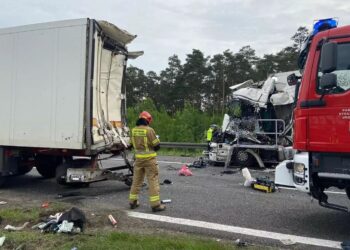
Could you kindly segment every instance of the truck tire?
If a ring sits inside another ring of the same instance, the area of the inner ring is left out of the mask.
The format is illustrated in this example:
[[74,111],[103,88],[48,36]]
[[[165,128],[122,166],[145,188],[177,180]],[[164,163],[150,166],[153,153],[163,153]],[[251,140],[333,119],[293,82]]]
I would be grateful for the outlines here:
[[233,153],[231,162],[235,163],[241,167],[241,168],[248,167],[252,166],[253,165],[255,160],[253,156],[249,153],[247,152],[243,149],[239,149],[234,152]]
[[59,156],[43,155],[37,155],[35,158],[35,165],[37,170],[42,177],[47,178],[51,178],[55,177],[56,171],[57,166],[62,163],[63,159],[63,158]]

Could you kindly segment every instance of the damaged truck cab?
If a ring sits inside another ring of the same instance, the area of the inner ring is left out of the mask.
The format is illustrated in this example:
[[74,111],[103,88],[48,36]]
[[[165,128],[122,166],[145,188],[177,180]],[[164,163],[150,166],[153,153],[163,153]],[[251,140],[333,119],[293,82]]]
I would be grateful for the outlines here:
[[320,205],[326,207],[344,211],[349,211],[348,207],[328,203],[328,197],[324,191],[329,188],[333,187],[345,190],[350,199],[350,68],[350,26],[337,28],[335,20],[331,19],[325,19],[316,23],[314,32],[306,42],[307,51],[300,54],[304,57],[299,60],[304,71],[302,77],[297,103],[294,112],[294,140],[293,147],[296,151],[293,160],[281,163],[276,170],[276,184],[295,187],[301,191],[306,192],[319,201]]
[[292,128],[291,117],[294,102],[295,87],[287,85],[287,77],[291,72],[284,72],[272,74],[264,81],[256,82],[249,80],[231,87],[232,93],[230,103],[228,106],[229,114],[225,114],[221,133],[218,133],[210,145],[209,160],[214,163],[225,162],[225,169],[230,165],[245,167],[249,167],[257,165],[263,168],[267,164],[276,164],[288,158],[291,152],[292,138]]

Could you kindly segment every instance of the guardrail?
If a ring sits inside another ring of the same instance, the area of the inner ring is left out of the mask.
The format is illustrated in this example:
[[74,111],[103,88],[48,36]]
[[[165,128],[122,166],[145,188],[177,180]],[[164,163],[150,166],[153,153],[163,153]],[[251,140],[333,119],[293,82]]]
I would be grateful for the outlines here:
[[161,142],[160,145],[163,148],[178,148],[195,149],[200,149],[207,148],[207,143],[194,143],[176,142]]

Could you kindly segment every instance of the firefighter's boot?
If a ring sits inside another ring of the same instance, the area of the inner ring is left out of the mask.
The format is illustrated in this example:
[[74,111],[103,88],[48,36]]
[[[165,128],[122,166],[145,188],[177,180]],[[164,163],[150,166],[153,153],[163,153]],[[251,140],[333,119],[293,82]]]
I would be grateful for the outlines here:
[[166,206],[161,204],[159,205],[158,205],[154,207],[152,207],[152,212],[160,212],[165,210],[166,208]]
[[134,209],[138,207],[139,207],[139,202],[137,200],[133,200],[135,201],[130,202],[129,201],[130,209]]

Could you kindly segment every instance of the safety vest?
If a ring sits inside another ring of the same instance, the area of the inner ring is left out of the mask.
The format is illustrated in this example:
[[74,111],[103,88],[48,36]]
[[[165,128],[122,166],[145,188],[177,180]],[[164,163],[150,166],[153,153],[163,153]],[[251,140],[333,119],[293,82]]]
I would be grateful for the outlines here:
[[213,133],[214,129],[213,128],[209,128],[207,132],[207,141],[211,141],[213,136]]
[[131,138],[133,146],[135,151],[135,155],[136,159],[147,159],[152,158],[157,156],[156,152],[154,151],[154,147],[158,145],[160,142],[152,128],[148,126],[138,126],[132,129],[132,134]]

